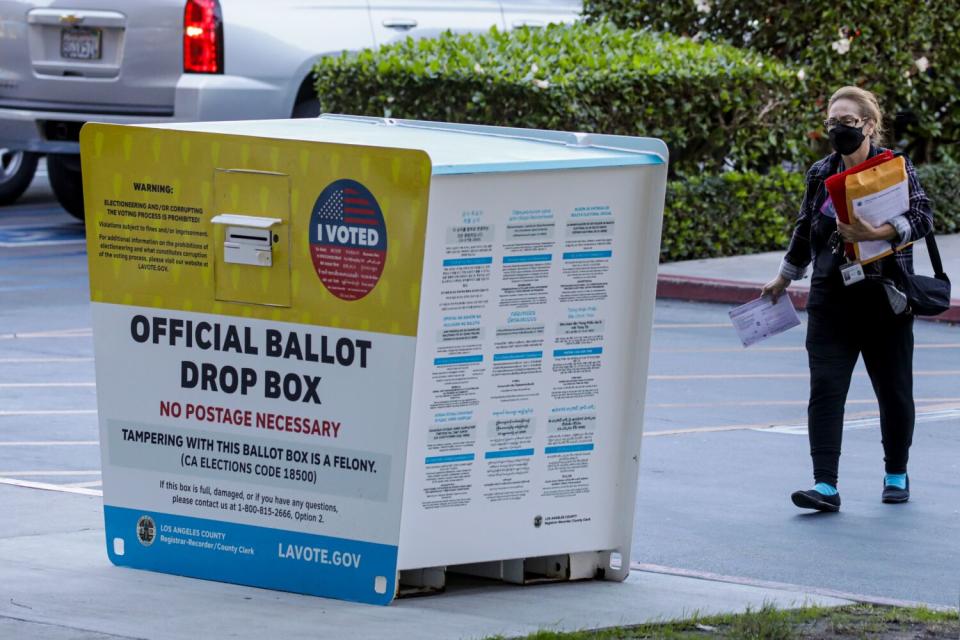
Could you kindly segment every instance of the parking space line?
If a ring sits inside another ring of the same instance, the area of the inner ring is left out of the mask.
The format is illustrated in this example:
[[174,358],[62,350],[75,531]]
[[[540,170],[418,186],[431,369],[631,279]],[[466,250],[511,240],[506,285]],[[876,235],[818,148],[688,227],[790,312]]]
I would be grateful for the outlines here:
[[[960,407],[948,407],[942,409],[924,412],[920,411],[916,413],[915,423],[920,424],[948,420],[952,418],[960,418]],[[844,420],[843,427],[844,431],[849,430],[856,430],[879,427],[880,419],[876,413],[868,417],[850,420]],[[781,434],[806,436],[808,432],[806,424],[797,424],[793,425],[776,425],[763,429],[764,432]]]
[[0,340],[29,339],[60,338],[92,337],[92,328],[77,328],[71,329],[37,332],[13,333],[0,334]]
[[[651,437],[673,435],[679,435],[695,433],[706,433],[732,431],[751,430],[760,431],[774,428],[779,425],[768,423],[747,423],[712,426],[679,428],[675,429],[644,432],[644,437]],[[877,415],[877,411],[863,411],[847,415],[848,418],[854,418],[873,417]]]
[[725,328],[733,329],[732,323],[727,322],[722,323],[657,323],[653,324],[653,329],[674,329]]
[[43,284],[4,286],[0,287],[0,292],[9,293],[7,292],[30,291],[36,291],[60,289],[71,289],[74,287],[68,283],[66,278],[59,281]]
[[94,357],[55,357],[53,358],[0,358],[0,364],[39,364],[68,363],[93,362]]
[[68,415],[93,415],[97,414],[97,409],[69,409],[67,410],[20,410],[0,411],[0,417],[45,416]]
[[7,418],[15,416],[88,416],[97,414],[97,409],[25,409],[22,411],[17,410],[5,411],[0,411],[0,418]]
[[695,433],[707,433],[731,431],[756,430],[770,428],[774,425],[759,423],[754,424],[737,424],[708,427],[695,427],[667,430],[645,431],[642,437],[653,437],[690,434]]
[[[809,400],[787,400],[777,401],[767,400],[745,401],[705,402],[675,403],[659,403],[646,405],[651,408],[707,408],[730,407],[773,406],[806,406]],[[875,399],[871,400],[847,400],[848,404],[863,404],[872,402],[876,403]]]
[[101,470],[42,470],[12,471],[0,471],[0,477],[48,477],[71,476],[97,476],[101,475]]
[[100,486],[103,484],[102,480],[93,481],[72,483],[66,483],[62,486],[70,487],[79,488],[91,488]]
[[[37,255],[30,254],[23,256],[17,256],[0,258],[0,265],[19,265],[25,261],[42,260],[49,260],[52,258],[73,258],[87,255],[86,249],[78,251],[45,252]],[[61,263],[51,266],[41,264],[36,266],[36,271],[63,271],[64,267]]]
[[95,382],[32,382],[30,383],[0,383],[0,389],[35,388],[88,388],[95,387]]
[[[808,371],[793,373],[722,373],[700,374],[663,374],[649,375],[648,380],[696,380],[759,379],[807,379],[810,375]],[[914,376],[925,377],[932,377],[955,376],[960,375],[960,370],[924,370],[912,372]],[[866,371],[855,371],[853,375],[859,377],[867,376]]]
[[[659,403],[647,405],[652,408],[706,408],[729,407],[772,406],[805,406],[809,403],[807,398],[800,400],[762,400],[740,401],[706,402],[676,403]],[[960,402],[960,398],[915,398],[915,403],[953,403]],[[877,404],[875,397],[870,399],[863,399],[847,400],[846,404],[850,405]]]
[[91,441],[0,441],[0,447],[29,447],[52,446],[99,446],[99,441],[93,440]]
[[[707,408],[730,407],[773,406],[804,406],[808,404],[808,400],[783,400],[779,401],[767,400],[745,401],[703,402],[677,403],[659,403],[647,405],[652,408]],[[876,403],[875,399],[870,400],[848,400],[846,404],[859,404]]]
[[[689,353],[771,353],[794,352],[805,352],[806,348],[802,346],[762,347],[754,347],[748,348],[741,347],[671,348],[656,348],[651,350],[652,353],[668,353],[672,354]],[[925,344],[915,344],[914,349],[960,349],[960,343],[927,343]]]
[[[725,425],[681,428],[665,430],[645,431],[642,436],[649,437],[737,431],[752,431],[793,435],[807,435],[807,424],[797,424],[791,425],[764,423],[743,423]],[[942,407],[934,405],[925,410],[916,411],[916,423],[936,422],[960,416],[960,407],[952,406]],[[844,430],[874,427],[879,425],[879,416],[877,411],[862,411],[848,414],[844,422]]]
[[[86,250],[80,250],[78,251],[63,251],[51,253],[20,255],[9,257],[0,258],[0,265],[9,264],[17,264],[26,261],[48,261],[52,258],[64,258],[86,256]],[[36,270],[57,270],[61,271],[65,268],[61,264],[57,264],[52,267],[46,266],[41,264],[37,266]]]
[[755,347],[745,348],[741,346],[740,347],[692,348],[656,348],[651,350],[652,353],[666,353],[670,354],[693,353],[745,353],[743,354],[756,353],[789,352],[800,352],[805,351],[805,347],[796,346],[772,347]]
[[723,380],[732,379],[797,379],[809,377],[809,372],[801,373],[749,373],[745,374],[727,373],[705,374],[653,374],[648,376],[648,380],[680,381],[678,380],[712,380],[719,379]]
[[5,485],[42,490],[77,494],[82,495],[102,497],[103,493],[102,490],[80,487],[71,487],[62,485],[36,482],[11,478],[0,477],[0,484]]

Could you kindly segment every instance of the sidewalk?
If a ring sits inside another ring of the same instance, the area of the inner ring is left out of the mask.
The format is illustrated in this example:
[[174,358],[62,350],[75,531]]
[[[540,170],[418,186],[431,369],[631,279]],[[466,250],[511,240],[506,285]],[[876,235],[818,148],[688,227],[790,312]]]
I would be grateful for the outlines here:
[[[737,304],[746,302],[757,297],[762,287],[776,276],[785,250],[759,254],[677,262],[661,264],[659,268],[657,294],[658,298]],[[960,282],[960,234],[937,236],[937,241],[945,271],[955,282]],[[915,245],[914,265],[917,274],[932,275],[933,271],[930,264],[925,243],[921,242]],[[792,283],[788,290],[798,309],[805,308],[809,285],[809,278]],[[960,322],[960,291],[954,284],[952,307],[942,315],[929,319],[944,322]]]
[[399,600],[389,607],[378,607],[115,567],[106,559],[101,497],[0,485],[0,501],[7,517],[0,520],[0,638],[72,640],[222,638],[289,638],[377,640],[484,638],[498,633],[511,638],[545,629],[570,630],[639,624],[713,613],[738,613],[770,603],[781,608],[797,608],[805,603],[827,606],[850,604],[849,594],[835,594],[788,585],[735,583],[721,576],[704,578],[666,573],[659,566],[634,570],[626,583],[591,581],[521,587],[488,581],[466,580],[450,586],[444,594]]

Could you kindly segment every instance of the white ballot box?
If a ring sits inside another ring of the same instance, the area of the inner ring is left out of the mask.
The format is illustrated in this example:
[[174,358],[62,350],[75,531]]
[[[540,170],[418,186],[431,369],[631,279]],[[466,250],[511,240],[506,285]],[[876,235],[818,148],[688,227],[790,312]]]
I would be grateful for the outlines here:
[[130,126],[87,124],[81,135],[103,474],[107,553],[117,565],[385,605],[402,593],[442,588],[449,571],[519,582],[592,578],[622,580],[628,576],[668,150],[660,140],[328,115],[317,119]]

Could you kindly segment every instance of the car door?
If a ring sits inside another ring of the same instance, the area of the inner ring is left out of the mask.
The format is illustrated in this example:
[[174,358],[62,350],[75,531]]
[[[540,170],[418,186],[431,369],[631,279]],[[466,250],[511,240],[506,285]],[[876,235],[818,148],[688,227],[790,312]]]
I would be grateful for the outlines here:
[[265,89],[258,101],[234,105],[231,112],[224,115],[229,119],[290,117],[291,109],[301,117],[319,108],[313,92],[305,89],[312,86],[312,67],[318,57],[339,55],[344,51],[356,51],[374,46],[367,0],[220,0],[224,8],[226,53],[226,63],[229,73],[251,79],[250,85],[256,84]]
[[370,11],[375,41],[378,46],[402,39],[408,36],[418,38],[434,36],[448,29],[458,33],[486,31],[492,27],[504,28],[503,14],[498,0],[410,0],[369,0]]
[[577,21],[582,11],[582,0],[501,0],[506,28],[511,29],[524,26],[535,27],[541,27],[551,23],[567,23]]

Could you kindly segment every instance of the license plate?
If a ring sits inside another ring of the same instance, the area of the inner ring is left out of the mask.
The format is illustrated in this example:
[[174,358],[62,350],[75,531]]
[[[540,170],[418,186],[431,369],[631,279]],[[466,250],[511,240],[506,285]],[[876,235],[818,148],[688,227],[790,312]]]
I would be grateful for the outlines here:
[[66,59],[81,60],[97,60],[101,58],[101,49],[102,33],[100,28],[92,28],[74,27],[61,30],[61,57]]

